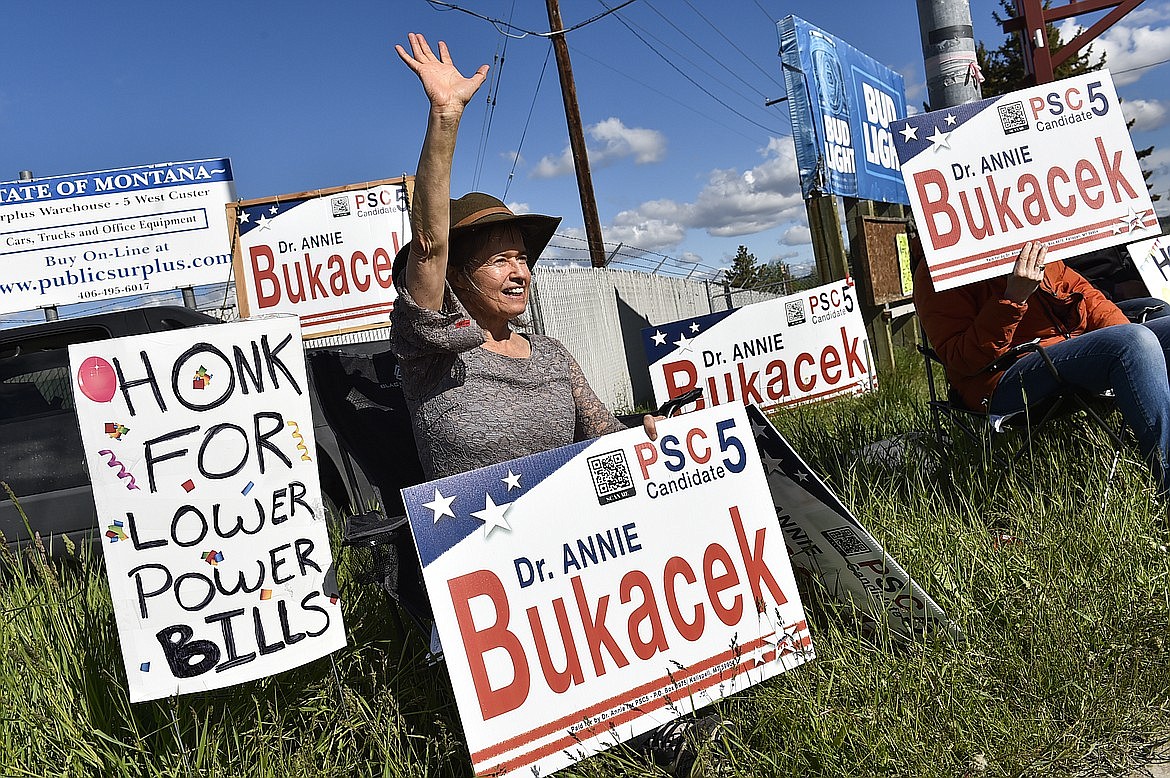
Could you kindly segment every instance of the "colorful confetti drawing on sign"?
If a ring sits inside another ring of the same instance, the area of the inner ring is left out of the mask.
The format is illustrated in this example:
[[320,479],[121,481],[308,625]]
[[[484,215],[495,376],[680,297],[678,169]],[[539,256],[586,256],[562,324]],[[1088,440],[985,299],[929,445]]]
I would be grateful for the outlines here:
[[123,464],[111,450],[105,449],[98,452],[99,456],[108,456],[107,463],[109,467],[118,469],[117,478],[126,480],[126,489],[131,490],[137,490],[139,488],[133,475],[127,470]]

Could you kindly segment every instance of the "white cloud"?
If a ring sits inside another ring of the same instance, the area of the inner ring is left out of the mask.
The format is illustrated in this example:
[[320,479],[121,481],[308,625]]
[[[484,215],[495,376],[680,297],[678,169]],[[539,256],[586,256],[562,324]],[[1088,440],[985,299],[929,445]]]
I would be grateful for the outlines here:
[[785,224],[804,221],[804,203],[801,194],[792,138],[771,138],[767,146],[760,151],[763,162],[743,172],[732,169],[717,169],[710,172],[706,184],[690,204],[662,198],[646,202],[636,208],[619,213],[605,230],[606,241],[621,241],[647,249],[662,250],[678,245],[690,229],[701,229],[716,237],[732,237],[753,234]]
[[[632,158],[635,164],[647,164],[661,161],[665,154],[667,144],[665,135],[657,130],[627,127],[617,117],[611,117],[586,128],[587,140],[587,150],[591,167],[605,167],[627,158]],[[530,174],[533,178],[548,178],[571,174],[574,170],[573,156],[570,148],[566,147],[559,155],[549,155],[541,158]]]
[[1151,131],[1164,126],[1166,115],[1166,106],[1158,100],[1150,100],[1136,99],[1123,101],[1120,106],[1127,121],[1134,121],[1131,132]]
[[[1091,43],[1094,61],[1100,53],[1105,55],[1105,65],[1111,71],[1116,86],[1122,86],[1136,82],[1148,73],[1157,72],[1155,67],[1146,68],[1142,67],[1170,58],[1170,4],[1154,4],[1145,13],[1135,12],[1127,15]],[[1071,40],[1085,24],[1076,18],[1066,20],[1059,25],[1063,41]]]
[[811,231],[809,227],[801,225],[797,225],[787,229],[780,239],[780,243],[787,246],[808,245],[812,243]]

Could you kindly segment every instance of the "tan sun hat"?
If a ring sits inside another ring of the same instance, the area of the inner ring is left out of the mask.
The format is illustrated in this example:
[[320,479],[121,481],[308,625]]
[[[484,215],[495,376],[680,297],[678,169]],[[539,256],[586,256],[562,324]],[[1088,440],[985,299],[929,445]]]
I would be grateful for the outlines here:
[[[523,233],[529,268],[533,265],[547,246],[562,218],[536,214],[515,215],[500,199],[488,194],[473,192],[450,201],[450,240],[465,231],[486,225],[508,223],[514,224]],[[396,254],[391,273],[396,279],[404,267],[411,247],[410,241]]]

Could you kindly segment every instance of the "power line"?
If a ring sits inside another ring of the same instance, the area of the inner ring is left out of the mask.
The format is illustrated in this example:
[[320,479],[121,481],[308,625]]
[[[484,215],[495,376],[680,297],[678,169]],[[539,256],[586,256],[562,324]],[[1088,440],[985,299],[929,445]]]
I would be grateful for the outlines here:
[[[480,177],[485,156],[496,104],[503,73],[503,66],[506,59],[506,53],[509,36],[501,35],[502,43],[498,44],[491,71],[492,75],[492,82],[489,86],[486,97],[486,108],[481,129],[480,141],[477,151],[477,157],[473,177],[472,188],[478,190]],[[510,20],[514,12],[515,0],[513,0],[512,7],[509,13]]]
[[[667,15],[659,10],[647,0],[646,5],[704,55],[741,83],[749,88],[759,92],[760,104],[766,98],[765,94],[745,79],[741,73],[731,68],[723,59],[713,56],[709,48],[696,40]],[[700,14],[701,18],[718,33],[718,30],[704,17]],[[744,53],[737,48],[740,54]]]
[[[662,54],[625,21],[620,14],[614,14],[616,18],[640,41],[655,54],[690,83],[728,110],[748,122],[758,127],[771,135],[779,135],[778,131],[763,125],[748,117],[728,104],[692,78],[669,59]],[[604,0],[599,0],[604,5]]]
[[739,53],[754,67],[761,73],[782,89],[784,89],[784,84],[777,78],[775,73],[770,73],[761,67],[755,58],[751,57],[729,38],[697,8],[692,4],[690,0],[684,0],[687,6],[691,8],[703,21]]
[[751,142],[758,142],[758,136],[753,137],[732,126],[717,119],[718,113],[704,112],[668,93],[664,92],[656,87],[633,77],[628,73],[618,69],[601,59],[594,57],[580,47],[572,46],[573,58],[583,57],[638,85],[643,88],[671,101],[680,107],[730,132],[734,133]]
[[[661,46],[670,51],[726,90],[742,98],[754,108],[763,108],[764,95],[760,91],[758,99],[744,94],[733,86],[728,84],[712,73],[704,69],[696,62],[685,55],[681,51],[642,27],[639,27],[646,36],[654,40]],[[742,84],[754,89],[741,75],[733,71],[721,62],[710,55],[706,48],[692,38],[668,17],[659,11],[647,1],[646,5],[679,33],[706,57],[717,63]],[[627,27],[634,23],[628,22]]]
[[[591,24],[631,4],[637,0],[626,0],[613,9],[609,9],[573,26],[556,31],[542,32],[525,29],[502,20],[493,18],[442,0],[426,0],[435,10],[446,11],[458,11],[490,23],[504,36],[516,38],[522,38],[530,35],[547,38],[575,31]],[[523,34],[519,35],[511,34],[508,30],[516,30]]]
[[504,188],[503,199],[506,199],[521,153],[529,124],[531,120],[552,49],[551,44],[546,51],[546,55],[533,95],[533,99],[521,133],[520,139],[506,183]]

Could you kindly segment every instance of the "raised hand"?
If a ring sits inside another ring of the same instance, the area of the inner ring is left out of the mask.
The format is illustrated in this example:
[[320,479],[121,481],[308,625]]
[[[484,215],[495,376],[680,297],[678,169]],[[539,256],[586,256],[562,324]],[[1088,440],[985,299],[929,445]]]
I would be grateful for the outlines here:
[[482,65],[472,76],[465,78],[454,65],[445,42],[440,41],[438,45],[439,56],[435,56],[424,36],[416,33],[408,33],[411,54],[400,45],[395,46],[398,55],[419,78],[433,109],[441,111],[455,110],[461,112],[484,82],[489,69],[488,65]]
[[1005,295],[1007,299],[1017,303],[1024,303],[1028,298],[1038,287],[1044,276],[1044,268],[1047,248],[1045,244],[1028,241],[1022,248],[1018,256],[1011,275],[1008,279]]

